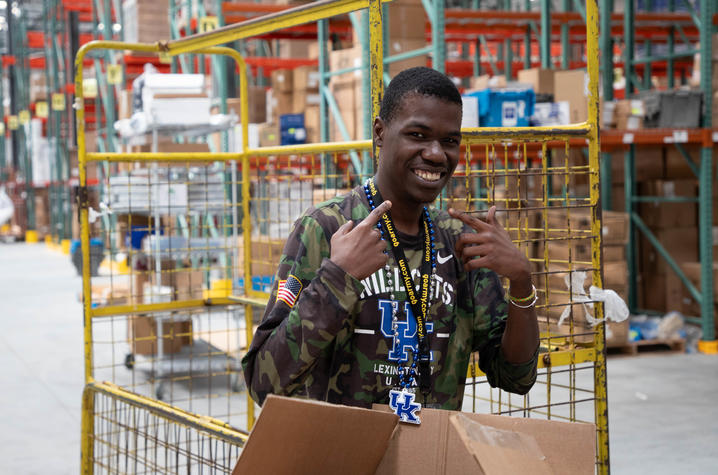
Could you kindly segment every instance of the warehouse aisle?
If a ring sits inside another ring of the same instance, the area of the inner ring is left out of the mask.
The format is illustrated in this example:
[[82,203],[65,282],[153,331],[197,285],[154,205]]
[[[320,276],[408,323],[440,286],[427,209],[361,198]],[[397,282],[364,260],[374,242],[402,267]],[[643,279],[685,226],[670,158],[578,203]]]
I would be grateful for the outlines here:
[[[82,312],[77,296],[81,287],[81,282],[67,256],[50,250],[43,245],[0,244],[0,316],[2,323],[0,334],[0,401],[3,418],[0,430],[3,458],[3,473],[43,474],[49,471],[54,474],[75,474],[79,472],[80,444],[81,393],[83,385]],[[615,357],[608,360],[608,378],[612,474],[634,474],[715,473],[715,448],[718,444],[718,405],[714,402],[718,389],[718,357],[697,354],[689,355],[659,353],[636,357]]]
[[1,472],[24,474],[79,474],[80,452],[81,393],[83,384],[82,309],[77,297],[81,289],[81,281],[67,256],[49,249],[43,244],[0,244],[0,375],[0,404],[2,416],[0,432],[3,460]]

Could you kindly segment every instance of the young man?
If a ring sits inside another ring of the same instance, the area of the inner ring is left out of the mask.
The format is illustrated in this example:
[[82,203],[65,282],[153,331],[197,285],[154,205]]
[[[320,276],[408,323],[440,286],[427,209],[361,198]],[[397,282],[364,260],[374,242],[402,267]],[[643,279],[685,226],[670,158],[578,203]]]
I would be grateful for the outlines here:
[[[405,421],[417,414],[401,408],[436,407],[461,410],[466,373],[472,351],[479,351],[479,364],[492,386],[524,395],[535,383],[538,346],[538,328],[534,311],[535,289],[531,282],[529,262],[513,244],[490,208],[485,221],[451,210],[447,213],[430,207],[455,171],[460,154],[462,104],[459,92],[449,78],[429,68],[412,68],[397,75],[388,86],[373,128],[373,139],[380,150],[376,176],[349,193],[309,209],[295,224],[281,258],[277,278],[266,312],[242,365],[252,397],[261,404],[268,394],[299,395],[340,404],[369,407],[374,403],[389,403]],[[499,275],[510,279],[509,295],[505,298]]]

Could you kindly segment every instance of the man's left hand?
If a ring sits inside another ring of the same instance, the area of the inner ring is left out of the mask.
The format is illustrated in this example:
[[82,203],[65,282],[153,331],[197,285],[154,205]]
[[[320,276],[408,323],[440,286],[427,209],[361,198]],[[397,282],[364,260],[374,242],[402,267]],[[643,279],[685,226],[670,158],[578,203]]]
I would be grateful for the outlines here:
[[496,207],[492,206],[488,211],[485,221],[454,209],[449,209],[449,214],[474,229],[477,233],[462,233],[456,243],[455,248],[457,257],[463,260],[465,268],[468,271],[480,268],[488,268],[515,283],[529,282],[529,290],[531,272],[529,260],[512,242],[508,233],[495,217]]

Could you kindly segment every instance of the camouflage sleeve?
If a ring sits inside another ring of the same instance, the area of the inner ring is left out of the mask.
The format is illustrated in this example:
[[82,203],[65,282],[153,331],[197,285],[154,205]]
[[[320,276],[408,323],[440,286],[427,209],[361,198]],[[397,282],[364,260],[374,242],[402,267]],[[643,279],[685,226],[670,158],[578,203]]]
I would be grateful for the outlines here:
[[[261,404],[269,393],[290,396],[302,390],[307,379],[322,358],[328,358],[336,335],[347,322],[363,288],[361,283],[329,260],[330,252],[329,240],[331,236],[312,216],[304,216],[297,221],[287,241],[281,258],[272,292],[262,321],[242,362],[244,374],[252,398]],[[295,277],[302,283],[302,288],[294,305],[290,307],[285,301],[277,298],[278,281],[287,279],[290,275]]]
[[517,394],[526,394],[531,388],[535,382],[537,373],[538,348],[531,360],[521,364],[515,364],[507,361],[501,348],[502,338],[508,316],[508,305],[503,294],[503,288],[497,274],[485,269],[480,269],[473,273],[475,278],[474,287],[474,334],[473,351],[479,351],[479,367],[487,375],[487,379],[490,385]]

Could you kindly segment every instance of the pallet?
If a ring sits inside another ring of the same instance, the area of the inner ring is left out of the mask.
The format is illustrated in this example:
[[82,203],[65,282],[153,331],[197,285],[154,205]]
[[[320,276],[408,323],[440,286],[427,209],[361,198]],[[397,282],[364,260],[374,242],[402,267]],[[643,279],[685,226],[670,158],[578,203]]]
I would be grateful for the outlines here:
[[685,353],[686,343],[685,339],[680,338],[678,339],[662,339],[642,340],[630,342],[623,344],[616,344],[608,346],[607,349],[608,353],[618,353],[630,355],[636,355],[640,352],[665,351]]

